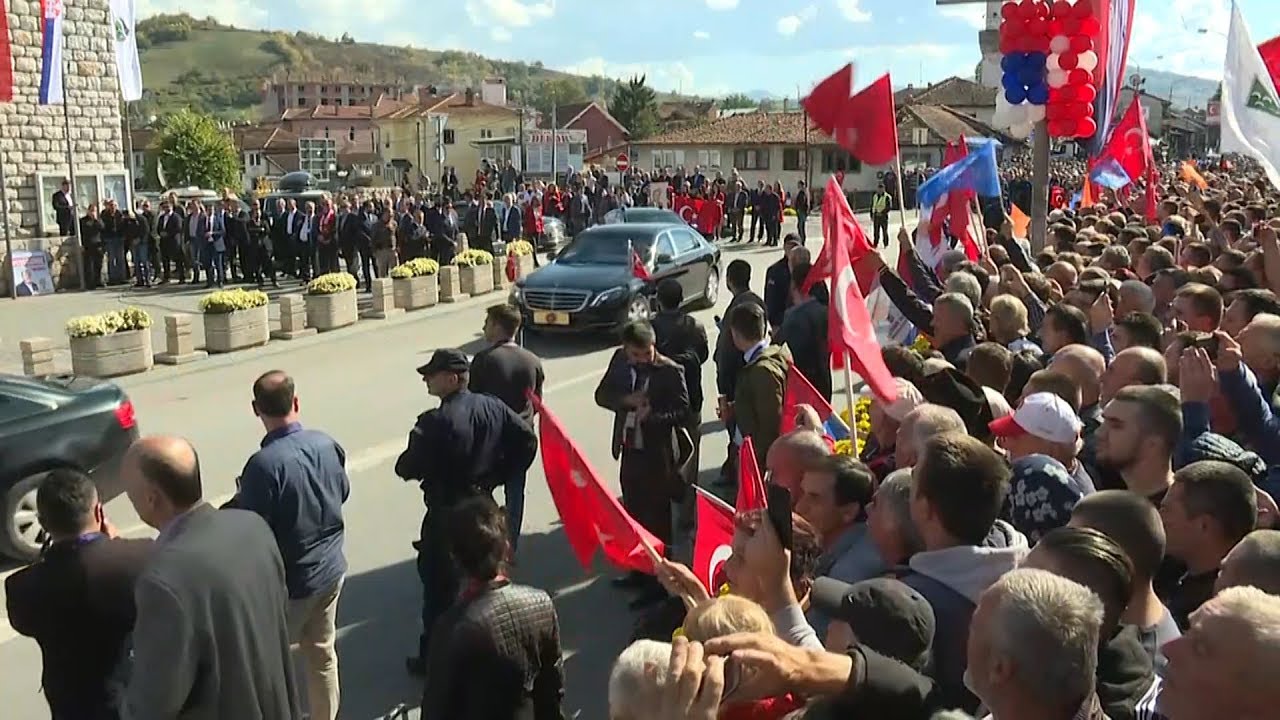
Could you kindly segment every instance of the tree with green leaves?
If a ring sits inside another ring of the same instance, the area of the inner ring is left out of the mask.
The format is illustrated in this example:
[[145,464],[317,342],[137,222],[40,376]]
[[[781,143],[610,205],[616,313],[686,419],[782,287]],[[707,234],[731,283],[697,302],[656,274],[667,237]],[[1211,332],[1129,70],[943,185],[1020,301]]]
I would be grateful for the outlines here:
[[[529,96],[532,105],[549,121],[553,104],[561,106],[586,102],[589,98],[583,83],[579,78],[567,77],[561,77],[541,82],[531,83]],[[571,118],[561,116],[557,119],[562,123]]]
[[160,129],[156,156],[170,184],[217,190],[225,188],[237,189],[241,186],[239,153],[230,134],[219,127],[213,117],[184,109],[165,118]]
[[628,129],[632,140],[642,139],[656,133],[659,128],[659,116],[656,92],[646,85],[646,76],[633,77],[626,82],[618,85],[608,106],[610,114]]
[[752,108],[757,107],[758,103],[750,97],[741,93],[735,93],[726,96],[720,100],[719,104],[720,108],[727,110],[735,109]]

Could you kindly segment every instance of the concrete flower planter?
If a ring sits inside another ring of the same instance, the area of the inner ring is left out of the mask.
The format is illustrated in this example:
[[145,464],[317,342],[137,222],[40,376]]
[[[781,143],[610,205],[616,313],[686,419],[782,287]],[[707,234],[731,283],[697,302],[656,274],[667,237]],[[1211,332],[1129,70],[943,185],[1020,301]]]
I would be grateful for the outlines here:
[[434,306],[440,301],[440,289],[438,275],[427,275],[409,278],[393,280],[393,293],[395,307],[406,310],[412,310]]
[[268,308],[266,305],[228,313],[207,313],[203,315],[203,320],[206,351],[212,353],[225,353],[266,344],[270,337]]
[[151,369],[154,362],[150,329],[116,332],[111,335],[69,338],[73,373],[80,376],[107,378],[143,372]]
[[497,263],[488,265],[465,266],[459,267],[460,288],[462,293],[472,296],[491,292],[494,288],[494,269]]
[[352,325],[357,321],[358,315],[356,291],[352,289],[344,292],[322,295],[313,295],[309,294],[305,296],[307,326],[322,332]]
[[517,279],[526,277],[533,272],[535,268],[534,259],[533,255],[519,255],[517,258]]
[[491,266],[493,285],[494,289],[503,289],[511,283],[507,276],[506,269],[506,256],[502,257],[496,257]]

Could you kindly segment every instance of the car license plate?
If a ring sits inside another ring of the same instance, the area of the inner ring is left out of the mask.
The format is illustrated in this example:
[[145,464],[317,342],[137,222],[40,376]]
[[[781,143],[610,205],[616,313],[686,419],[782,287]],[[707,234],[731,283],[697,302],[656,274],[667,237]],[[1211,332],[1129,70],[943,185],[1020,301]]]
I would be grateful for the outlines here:
[[565,326],[570,324],[570,313],[553,311],[541,311],[534,313],[533,319],[535,324],[548,325],[556,325]]

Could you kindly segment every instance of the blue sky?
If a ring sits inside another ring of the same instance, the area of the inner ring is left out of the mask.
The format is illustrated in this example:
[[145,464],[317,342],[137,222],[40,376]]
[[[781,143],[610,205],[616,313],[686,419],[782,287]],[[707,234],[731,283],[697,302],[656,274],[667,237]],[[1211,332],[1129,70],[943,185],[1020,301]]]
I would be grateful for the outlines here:
[[[859,87],[888,70],[897,86],[934,81],[953,75],[971,76],[980,57],[976,33],[984,22],[985,2],[938,7],[936,0],[376,0],[367,3],[344,0],[210,0],[192,12],[243,27],[309,31],[335,37],[349,31],[357,40],[438,49],[464,49],[497,58],[543,62],[547,67],[617,77],[644,72],[656,88],[708,95],[758,91],[793,97],[850,59],[857,64]],[[1210,78],[1221,78],[1231,0],[1138,0],[1130,64]],[[1280,34],[1280,14],[1273,11],[1278,0],[1239,0],[1256,42]],[[142,15],[191,9],[188,0],[138,0]]]

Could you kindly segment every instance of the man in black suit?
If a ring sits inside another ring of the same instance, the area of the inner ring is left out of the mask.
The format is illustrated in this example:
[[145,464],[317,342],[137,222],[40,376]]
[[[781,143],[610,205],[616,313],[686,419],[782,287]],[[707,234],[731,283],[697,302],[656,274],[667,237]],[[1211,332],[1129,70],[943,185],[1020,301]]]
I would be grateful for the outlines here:
[[60,189],[53,194],[52,201],[60,236],[71,236],[74,232],[75,214],[70,182],[64,179],[60,185]]
[[[541,361],[536,355],[515,343],[521,324],[520,311],[507,303],[489,306],[482,333],[491,346],[477,353],[472,361],[469,388],[471,392],[487,394],[501,399],[532,428],[534,417],[534,410],[528,398],[530,392],[541,397],[545,376]],[[517,476],[506,479],[503,487],[512,549],[517,548],[522,526],[526,473],[521,471]]]
[[106,519],[93,481],[82,473],[67,468],[50,471],[37,491],[37,512],[42,526],[52,540],[39,561],[7,578],[5,585],[8,617],[15,631],[36,640],[42,651],[42,683],[53,720],[113,720],[118,717],[113,699],[118,668],[125,655],[126,640],[135,623],[134,586],[147,561],[153,541],[120,539]]
[[160,208],[160,213],[156,221],[156,227],[159,237],[159,246],[161,262],[161,284],[169,283],[176,264],[176,274],[180,282],[185,279],[186,271],[185,257],[181,249],[182,219],[179,213],[175,212],[168,201],[162,201]]
[[[746,364],[743,354],[736,349],[732,339],[732,334],[720,318],[716,318],[720,330],[714,355],[718,390],[717,415],[722,421],[728,434],[730,451],[722,471],[721,482],[731,482],[736,488],[736,446],[733,440],[736,428],[732,404],[736,393],[737,377]],[[725,319],[738,307],[745,304],[753,304],[765,309],[764,301],[750,288],[751,278],[751,266],[741,259],[730,262],[726,269],[726,284],[732,294],[732,298],[725,312]]]
[[234,509],[218,510],[203,501],[199,462],[194,447],[181,438],[153,436],[137,440],[126,454],[121,467],[126,493],[142,521],[160,532],[149,565],[138,580],[135,595],[138,621],[133,631],[134,665],[121,709],[122,718],[236,718],[240,720],[273,720],[302,717],[293,674],[286,614],[288,598],[282,557],[268,525],[256,513]]
[[500,235],[500,223],[498,215],[491,198],[485,197],[479,216],[479,230],[477,236],[471,240],[469,245],[471,249],[478,249],[492,253],[496,242]]
[[25,269],[22,272],[22,281],[16,286],[16,295],[19,297],[29,297],[39,295],[39,287],[35,282],[29,270]]

